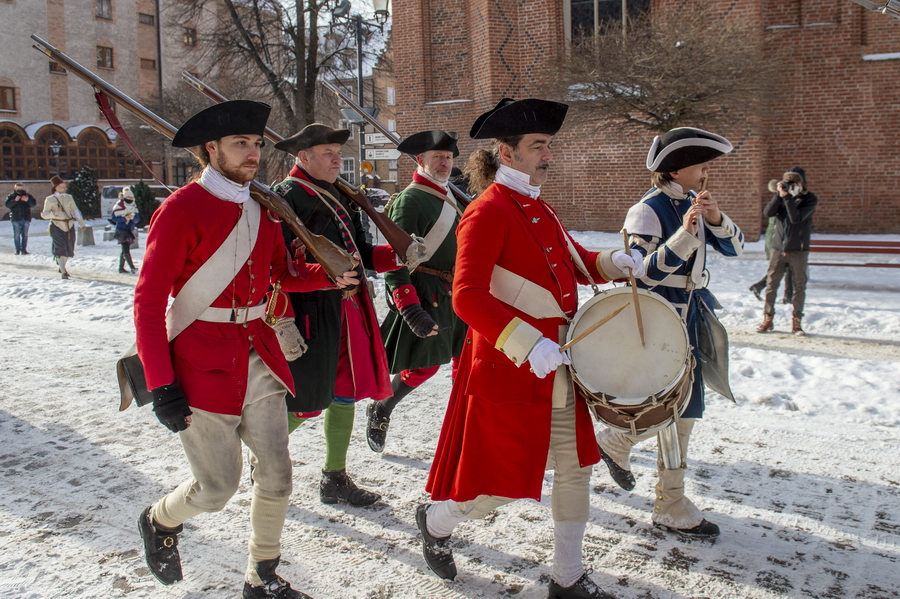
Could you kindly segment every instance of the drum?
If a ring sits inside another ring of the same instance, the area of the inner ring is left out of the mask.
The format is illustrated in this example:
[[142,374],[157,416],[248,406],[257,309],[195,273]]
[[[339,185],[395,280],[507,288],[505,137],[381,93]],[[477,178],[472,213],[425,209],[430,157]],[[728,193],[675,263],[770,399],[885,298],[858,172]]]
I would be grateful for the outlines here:
[[[656,293],[638,289],[645,343],[642,347],[633,307],[627,308],[569,349],[573,379],[583,392],[594,415],[608,426],[634,434],[660,431],[684,411],[690,398],[695,364],[686,327],[676,309]],[[568,330],[567,341],[572,340],[593,324],[633,300],[633,290],[627,286],[598,293],[577,311]]]

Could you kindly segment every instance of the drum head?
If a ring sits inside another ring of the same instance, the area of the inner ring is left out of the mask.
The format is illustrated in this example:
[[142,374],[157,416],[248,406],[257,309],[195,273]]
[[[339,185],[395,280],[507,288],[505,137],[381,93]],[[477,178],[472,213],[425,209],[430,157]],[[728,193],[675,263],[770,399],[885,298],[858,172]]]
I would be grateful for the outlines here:
[[602,292],[587,302],[578,310],[568,331],[567,342],[575,338],[593,324],[627,303],[632,304],[568,350],[572,363],[572,370],[582,387],[588,392],[606,394],[611,403],[622,405],[637,405],[672,386],[684,374],[690,349],[686,328],[674,307],[656,293],[638,289],[645,343],[642,347],[633,305],[633,295],[630,286]]

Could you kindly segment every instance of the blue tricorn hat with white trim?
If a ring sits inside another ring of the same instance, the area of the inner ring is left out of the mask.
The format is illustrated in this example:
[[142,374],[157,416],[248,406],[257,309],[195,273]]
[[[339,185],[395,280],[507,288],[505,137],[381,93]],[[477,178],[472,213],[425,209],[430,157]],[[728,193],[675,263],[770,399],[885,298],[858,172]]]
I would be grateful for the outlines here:
[[682,127],[673,129],[654,139],[647,157],[647,168],[654,172],[672,172],[691,166],[709,161],[733,150],[733,146],[726,138],[700,129],[688,127]]

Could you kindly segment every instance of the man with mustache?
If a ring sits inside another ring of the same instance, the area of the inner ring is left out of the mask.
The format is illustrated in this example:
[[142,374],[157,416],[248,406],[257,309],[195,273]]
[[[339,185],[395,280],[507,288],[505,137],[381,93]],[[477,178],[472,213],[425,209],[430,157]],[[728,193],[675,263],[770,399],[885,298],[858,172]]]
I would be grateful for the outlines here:
[[582,541],[589,514],[589,484],[592,464],[599,461],[588,407],[564,365],[569,361],[558,345],[567,333],[567,321],[577,310],[578,284],[611,279],[605,273],[627,267],[643,274],[641,258],[625,252],[589,252],[574,241],[540,193],[552,158],[551,141],[562,125],[568,108],[565,104],[536,99],[515,101],[507,98],[476,120],[469,135],[475,139],[491,139],[490,149],[474,152],[466,168],[476,200],[468,207],[457,229],[458,248],[453,289],[453,307],[469,328],[426,488],[438,503],[418,506],[415,519],[423,538],[423,554],[430,569],[441,578],[453,580],[457,572],[451,549],[451,533],[464,520],[484,518],[491,510],[522,497],[540,501],[545,469],[554,469],[551,507],[554,523],[554,555],[549,587],[549,599],[609,598],[589,577],[582,562]]
[[453,362],[452,374],[454,378],[467,326],[453,313],[451,291],[457,245],[455,231],[464,206],[456,201],[448,185],[454,159],[459,153],[457,146],[457,133],[438,130],[418,132],[405,139],[398,147],[400,151],[416,157],[418,167],[409,186],[401,192],[388,208],[389,217],[408,234],[425,239],[428,257],[412,270],[402,268],[385,275],[385,285],[390,296],[390,311],[381,326],[381,330],[391,371],[394,375],[391,383],[393,395],[380,402],[370,402],[368,408],[367,442],[373,451],[383,452],[392,413],[397,404],[414,389],[436,374],[441,364]]
[[[292,486],[284,396],[295,385],[273,330],[263,320],[269,280],[278,279],[288,291],[343,287],[358,283],[351,271],[332,283],[320,266],[289,260],[278,223],[250,198],[250,182],[256,177],[269,105],[240,99],[215,105],[191,117],[176,133],[172,146],[193,149],[204,168],[198,179],[174,192],[152,216],[143,264],[134,294],[136,342],[157,419],[180,438],[193,476],[140,514],[138,524],[149,569],[162,584],[169,585],[183,579],[177,542],[185,520],[204,512],[220,511],[238,488],[242,469],[242,442],[249,448],[253,487],[250,511],[249,557],[242,598],[306,598],[275,573],[281,556],[280,539]],[[201,314],[170,342],[166,329],[172,330],[185,311],[182,292],[188,287],[186,302],[200,303]],[[221,291],[204,310],[203,289],[212,287]],[[167,314],[169,295],[177,297]]]
[[[297,329],[309,349],[289,364],[298,389],[287,398],[289,432],[293,432],[303,422],[324,412],[325,459],[320,486],[320,500],[327,504],[343,503],[356,507],[370,506],[380,500],[380,495],[357,486],[346,471],[346,460],[352,434],[356,401],[367,398],[381,400],[391,396],[390,378],[384,349],[368,285],[362,284],[346,291],[328,290],[289,294]],[[294,155],[296,162],[288,177],[276,188],[312,233],[320,235],[361,258],[358,277],[363,278],[362,268],[383,272],[398,269],[401,265],[393,249],[387,245],[374,246],[367,240],[359,211],[334,185],[342,165],[342,145],[349,137],[350,131],[315,123],[309,125],[295,135],[276,144],[275,148]],[[283,230],[286,243],[292,243],[296,236],[285,226]]]

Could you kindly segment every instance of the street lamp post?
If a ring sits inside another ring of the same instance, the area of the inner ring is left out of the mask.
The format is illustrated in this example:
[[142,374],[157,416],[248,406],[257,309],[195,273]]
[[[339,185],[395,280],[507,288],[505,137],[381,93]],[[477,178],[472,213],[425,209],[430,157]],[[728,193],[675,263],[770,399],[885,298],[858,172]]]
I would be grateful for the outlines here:
[[61,146],[58,141],[54,140],[49,144],[49,148],[54,157],[56,176],[60,176],[59,166],[59,162],[58,158],[61,148]]
[[[363,26],[377,26],[381,31],[390,14],[388,8],[390,0],[372,0],[375,16],[374,21],[365,20],[360,14],[348,15],[352,5],[349,0],[340,0],[333,14],[333,18],[346,18],[352,21],[354,25],[357,57],[357,100],[360,107],[365,107],[364,94],[363,63]],[[365,159],[365,120],[358,121],[354,118],[347,121],[357,123],[359,127],[358,154],[358,169],[359,176],[358,185],[364,184],[363,163]],[[371,110],[374,116],[374,106]]]

